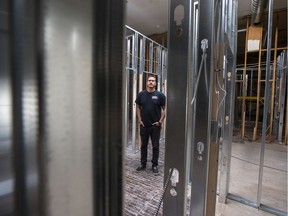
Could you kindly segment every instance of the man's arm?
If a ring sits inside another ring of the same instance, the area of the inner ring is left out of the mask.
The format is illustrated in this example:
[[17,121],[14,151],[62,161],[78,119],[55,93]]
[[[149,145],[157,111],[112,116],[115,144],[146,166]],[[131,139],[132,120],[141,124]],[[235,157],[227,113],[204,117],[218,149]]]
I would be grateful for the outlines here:
[[159,121],[160,124],[162,124],[166,116],[166,107],[164,106],[162,106],[162,112],[161,117]]
[[144,127],[144,125],[141,118],[141,106],[137,104],[136,113],[137,113],[138,123]]

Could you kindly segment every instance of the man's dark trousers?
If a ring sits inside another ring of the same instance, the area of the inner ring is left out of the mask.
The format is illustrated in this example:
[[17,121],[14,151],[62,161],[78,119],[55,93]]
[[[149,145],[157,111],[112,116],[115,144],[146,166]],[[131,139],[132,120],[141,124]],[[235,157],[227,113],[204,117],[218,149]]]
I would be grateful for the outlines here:
[[146,127],[140,126],[141,145],[141,164],[146,167],[147,159],[147,149],[148,145],[149,137],[151,137],[152,145],[153,149],[152,166],[158,166],[159,150],[159,144],[161,127],[160,126],[156,126]]

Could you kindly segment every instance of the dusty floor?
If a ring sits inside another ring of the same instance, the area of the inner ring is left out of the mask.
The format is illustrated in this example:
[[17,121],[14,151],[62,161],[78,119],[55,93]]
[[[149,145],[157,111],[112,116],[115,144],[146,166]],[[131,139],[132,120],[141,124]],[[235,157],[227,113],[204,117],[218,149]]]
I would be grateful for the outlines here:
[[[156,209],[162,193],[163,183],[164,157],[165,150],[163,140],[161,146],[159,162],[159,167],[160,175],[154,177],[148,163],[146,170],[140,173],[136,173],[135,170],[139,164],[140,152],[135,154],[128,150],[126,151],[125,168],[126,173],[125,206],[125,216],[150,216],[154,215]],[[229,193],[237,195],[253,201],[257,199],[257,187],[260,150],[260,143],[245,142],[233,143],[232,149],[231,168],[231,176]],[[280,209],[287,212],[287,146],[270,144],[265,149],[262,195],[261,203]],[[223,204],[217,203],[215,215],[220,216],[264,216],[272,214],[257,209],[228,199],[228,204]],[[162,206],[158,215],[162,215]],[[150,145],[149,154],[151,151],[151,143]]]

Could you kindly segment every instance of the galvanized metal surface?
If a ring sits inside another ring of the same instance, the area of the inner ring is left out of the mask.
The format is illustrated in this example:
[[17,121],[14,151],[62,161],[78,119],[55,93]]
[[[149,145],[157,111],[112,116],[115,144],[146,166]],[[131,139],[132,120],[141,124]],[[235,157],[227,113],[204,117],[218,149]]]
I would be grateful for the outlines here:
[[259,173],[258,184],[257,199],[256,203],[258,207],[259,206],[261,202],[262,187],[263,181],[262,183],[263,177],[264,156],[265,147],[266,135],[267,119],[269,103],[270,94],[270,85],[269,81],[270,77],[270,72],[271,66],[270,68],[271,50],[272,33],[273,15],[273,0],[269,0],[269,4],[268,25],[268,34],[267,43],[266,64],[265,83],[264,104],[263,117],[262,124],[262,128],[261,147],[260,158]]
[[124,5],[122,1],[98,1],[94,3],[88,0],[82,1],[43,1],[37,2],[32,0],[22,1],[15,0],[11,2],[11,35],[10,33],[12,82],[13,92],[13,126],[15,203],[13,215],[29,216],[36,215],[93,215],[93,206],[95,215],[122,215],[122,145],[123,141],[122,130],[123,107],[122,94],[122,65],[124,25]]
[[[125,143],[127,148],[129,147],[128,141],[129,137],[129,95],[129,85],[130,73],[130,69],[128,68],[127,67],[124,74],[123,72],[123,86],[124,84],[123,91],[123,98],[124,102],[123,107],[124,112],[123,117],[123,126],[124,130],[123,137],[123,143]],[[129,53],[130,49],[131,40],[129,35],[125,40],[127,53],[126,51],[125,65],[128,65],[130,68],[130,51]]]
[[9,16],[12,14],[9,11],[9,0],[5,0],[0,2],[0,68],[0,125],[0,215],[12,215],[14,206],[13,199],[14,192],[13,177],[14,173],[12,164],[13,160],[12,135],[12,108],[11,75],[11,60],[10,37]]
[[[283,136],[284,121],[285,103],[285,97],[287,101],[286,91],[287,79],[286,80],[287,74],[287,73],[284,68],[285,66],[285,60],[287,60],[287,57],[285,56],[285,52],[282,52],[280,56],[280,62],[278,62],[278,63],[280,67],[280,80],[281,84],[279,87],[280,94],[281,96],[279,102],[279,119],[278,132],[277,137],[278,143],[282,144]],[[287,51],[286,54],[287,56]]]
[[275,89],[274,98],[275,96],[274,103],[274,113],[273,118],[274,116],[273,123],[273,132],[274,136],[277,136],[279,127],[279,117],[280,105],[279,107],[280,102],[281,88],[280,83],[281,85],[282,68],[281,59],[279,55],[277,58],[277,65],[278,65],[275,76]]
[[[52,1],[43,1],[43,24],[42,29],[44,42],[43,46],[43,85],[45,98],[43,102],[45,107],[44,119],[44,144],[43,165],[42,169],[46,170],[44,186],[45,188],[45,214],[50,215],[93,215],[93,209],[92,156],[92,92],[92,17],[92,1],[87,0],[83,1]],[[101,162],[105,160],[99,156],[99,172],[102,172]],[[99,181],[97,186],[104,186]],[[105,104],[100,102],[100,97],[97,104]],[[104,123],[101,127],[105,127]]]
[[137,77],[139,72],[138,71],[138,34],[136,34],[132,36],[132,48],[131,46],[132,53],[132,68],[134,69],[132,72],[132,89],[131,93],[132,99],[131,103],[133,104],[132,113],[132,148],[135,153],[137,149],[136,145],[137,127],[138,121],[137,123],[136,116],[136,109],[137,109],[135,101],[138,93],[137,85],[138,81],[138,77]]
[[[224,26],[230,26],[230,32],[226,32],[227,40],[225,44],[225,53],[226,59],[224,64],[225,72],[225,88],[226,92],[225,105],[224,103],[225,109],[223,119],[222,128],[223,126],[222,139],[223,137],[222,143],[220,163],[219,194],[218,202],[225,203],[227,198],[229,187],[229,181],[231,161],[231,152],[232,140],[234,124],[234,115],[235,93],[236,64],[236,58],[235,53],[237,53],[237,10],[238,0],[232,1],[226,1],[227,18]],[[229,23],[232,21],[235,23]],[[236,38],[233,37],[236,36]]]
[[[194,148],[192,159],[192,174],[191,198],[190,215],[206,215],[207,189],[209,154],[211,142],[210,136],[211,130],[211,115],[212,101],[213,79],[212,79],[214,71],[213,63],[214,45],[214,14],[215,16],[214,5],[216,2],[209,0],[199,2],[199,25],[201,32],[199,29],[199,42],[205,39],[208,41],[208,46],[206,50],[207,57],[206,61],[208,65],[204,65],[202,71],[199,69],[199,73],[202,73],[200,77],[198,89],[195,92],[195,108],[194,112],[196,112],[194,122],[195,120],[194,136],[192,142],[192,148]],[[201,44],[197,44],[198,56],[201,56]],[[201,59],[198,59],[198,66],[200,63]],[[210,17],[206,17],[208,13]]]
[[93,101],[93,109],[92,107],[93,119],[93,187],[94,197],[93,201],[94,215],[101,215],[106,216],[115,215],[123,215],[123,145],[123,134],[124,130],[123,125],[123,104],[125,101],[125,93],[123,93],[123,76],[121,72],[125,71],[123,62],[124,50],[124,30],[125,32],[124,20],[125,2],[116,0],[110,0],[108,1],[98,1],[93,4],[93,32],[93,74],[92,78],[93,82],[93,91],[92,95]]
[[10,62],[12,78],[12,102],[13,106],[12,115],[13,122],[12,125],[13,143],[14,187],[15,191],[14,202],[14,215],[19,216],[36,216],[40,214],[39,205],[39,174],[38,159],[37,155],[39,146],[38,143],[38,122],[39,118],[38,113],[39,105],[37,71],[38,67],[37,63],[37,53],[39,38],[36,20],[40,18],[37,13],[39,6],[38,2],[31,0],[21,1],[15,0],[10,2],[10,6],[11,20],[9,29],[11,30],[11,41],[11,62]]
[[[186,198],[187,173],[186,166],[187,151],[186,134],[186,116],[187,90],[188,64],[188,60],[190,56],[189,40],[190,32],[190,1],[178,0],[174,1],[169,1],[169,37],[168,45],[169,49],[168,58],[168,67],[167,80],[170,80],[167,90],[168,99],[167,102],[166,141],[164,180],[165,181],[171,168],[173,168],[179,172],[179,181],[175,186],[169,185],[163,201],[163,215],[167,216],[169,215],[173,216],[178,215],[180,216],[185,214]],[[171,188],[177,192],[176,196],[170,193]]]

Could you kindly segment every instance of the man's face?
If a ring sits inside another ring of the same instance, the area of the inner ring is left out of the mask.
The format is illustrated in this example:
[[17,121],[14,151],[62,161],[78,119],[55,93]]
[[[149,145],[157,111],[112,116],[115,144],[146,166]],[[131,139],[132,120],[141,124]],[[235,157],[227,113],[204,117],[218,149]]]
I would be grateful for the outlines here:
[[153,77],[149,77],[146,84],[148,86],[146,87],[153,88],[156,86],[156,79]]

